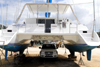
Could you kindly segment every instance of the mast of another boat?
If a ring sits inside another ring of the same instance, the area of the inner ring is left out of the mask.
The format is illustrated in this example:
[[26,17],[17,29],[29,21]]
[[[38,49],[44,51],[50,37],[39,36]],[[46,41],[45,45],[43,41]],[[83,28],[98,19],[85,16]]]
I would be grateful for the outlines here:
[[94,37],[94,33],[95,23],[95,1],[93,0],[93,16],[94,14],[93,18],[94,16],[93,25],[92,35],[92,39]]
[[32,1],[35,3],[35,0]]
[[8,11],[8,5],[7,3],[6,12],[6,23],[5,24],[7,28],[8,25],[7,21]]
[[1,20],[2,28],[1,26],[2,33],[3,35],[3,10],[2,12],[3,3],[2,5],[3,0],[1,0]]

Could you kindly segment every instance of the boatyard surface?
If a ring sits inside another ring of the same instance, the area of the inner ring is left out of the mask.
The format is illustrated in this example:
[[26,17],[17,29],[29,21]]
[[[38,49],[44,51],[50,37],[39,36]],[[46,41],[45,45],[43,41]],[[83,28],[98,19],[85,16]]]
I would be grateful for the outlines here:
[[[0,55],[1,55],[0,67],[100,67],[100,48],[96,48],[92,50],[92,56],[91,59],[92,57],[91,61],[88,61],[87,59],[86,52],[84,52],[85,56],[82,56],[82,58],[84,62],[85,65],[79,65],[78,63],[80,56],[81,55],[77,52],[74,54],[77,56],[77,60],[75,61],[69,60],[68,57],[69,53],[70,54],[68,50],[64,48],[60,48],[56,49],[58,50],[58,55],[59,53],[58,59],[41,59],[39,56],[40,49],[37,47],[30,47],[29,46],[28,51],[27,53],[27,48],[24,52],[24,53],[26,56],[25,60],[22,62],[23,61],[19,62],[21,63],[15,64],[13,58],[14,60],[14,56],[9,56],[10,54],[10,52],[8,52],[8,61],[4,61],[4,57],[1,53],[0,51]],[[15,54],[14,52],[13,55]],[[4,50],[3,51],[4,53]]]

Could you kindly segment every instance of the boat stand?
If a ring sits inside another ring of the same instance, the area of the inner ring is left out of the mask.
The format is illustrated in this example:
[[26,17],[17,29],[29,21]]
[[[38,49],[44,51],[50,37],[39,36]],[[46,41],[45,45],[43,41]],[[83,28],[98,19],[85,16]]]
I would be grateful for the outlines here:
[[64,55],[66,56],[67,55],[66,48],[65,49]]
[[[2,65],[2,61],[1,63],[2,59],[1,61],[1,55],[3,54],[0,54],[0,65]],[[1,48],[0,50],[1,52]]]
[[27,54],[29,54],[28,49],[27,47],[26,55]]
[[[2,63],[1,56],[3,55],[5,58],[5,54],[4,54],[2,49],[0,49],[1,54],[0,55],[0,65],[4,65]],[[5,60],[9,63],[7,64],[12,64],[7,60]]]
[[80,52],[80,59],[78,63],[80,65],[85,65],[82,59],[82,56]]

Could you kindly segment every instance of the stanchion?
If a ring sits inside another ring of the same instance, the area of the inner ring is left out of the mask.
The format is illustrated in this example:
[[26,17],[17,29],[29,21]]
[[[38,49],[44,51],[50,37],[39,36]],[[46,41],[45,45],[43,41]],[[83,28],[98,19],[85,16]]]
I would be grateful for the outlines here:
[[27,47],[26,55],[27,54],[29,54],[28,49]]
[[[2,65],[1,54],[0,55],[0,65]],[[1,52],[1,48],[0,50]]]
[[66,49],[65,47],[65,51],[64,55],[66,56],[67,54]]
[[82,56],[80,52],[80,59],[78,63],[80,65],[85,65],[82,59]]
[[[3,55],[5,57],[5,53],[4,55],[3,50],[0,49],[1,54],[0,55],[0,63],[2,63],[1,60],[2,62],[1,57]],[[6,61],[10,64],[11,64],[7,59],[8,58],[4,58],[6,59]]]

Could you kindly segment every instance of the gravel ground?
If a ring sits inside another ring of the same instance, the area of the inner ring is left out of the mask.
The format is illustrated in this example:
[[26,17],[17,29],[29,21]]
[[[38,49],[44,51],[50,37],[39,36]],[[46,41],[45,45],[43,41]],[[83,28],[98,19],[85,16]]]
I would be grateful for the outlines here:
[[[92,57],[91,61],[88,61],[86,57],[86,52],[84,52],[85,56],[82,56],[82,58],[84,62],[85,65],[79,65],[78,63],[80,56],[81,55],[77,52],[74,54],[77,56],[77,60],[76,61],[72,61],[68,59],[68,54],[70,54],[68,50],[64,48],[60,48],[56,50],[58,50],[58,55],[59,53],[58,59],[40,59],[39,55],[40,49],[39,49],[36,47],[29,47],[28,50],[29,54],[27,54],[27,48],[24,53],[26,56],[25,60],[22,62],[18,64],[14,64],[13,61],[14,63],[13,59],[14,57],[13,56],[9,56],[10,54],[10,52],[8,52],[8,61],[4,61],[4,56],[2,55],[1,57],[2,65],[0,65],[0,67],[100,67],[100,63],[99,65],[100,61],[100,48],[96,48],[92,50]],[[8,62],[9,60],[10,64]],[[0,54],[1,56],[1,51]]]

